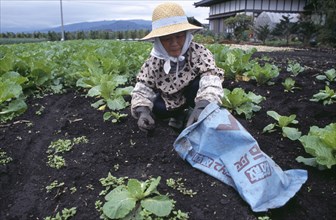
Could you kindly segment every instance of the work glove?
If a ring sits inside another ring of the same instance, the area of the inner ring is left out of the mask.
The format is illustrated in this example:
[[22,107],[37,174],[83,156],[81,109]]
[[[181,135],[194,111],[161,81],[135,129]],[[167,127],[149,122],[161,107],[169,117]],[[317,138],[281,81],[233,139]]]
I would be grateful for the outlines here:
[[200,100],[198,103],[197,101],[193,110],[188,119],[186,126],[187,127],[191,125],[198,120],[199,116],[201,113],[210,102],[206,100]]
[[148,131],[153,130],[155,126],[155,122],[152,116],[151,117],[151,112],[149,108],[148,107],[144,107],[140,106],[142,107],[137,107],[135,110],[136,114],[139,115],[138,119],[138,123],[137,123],[140,130],[148,132]]

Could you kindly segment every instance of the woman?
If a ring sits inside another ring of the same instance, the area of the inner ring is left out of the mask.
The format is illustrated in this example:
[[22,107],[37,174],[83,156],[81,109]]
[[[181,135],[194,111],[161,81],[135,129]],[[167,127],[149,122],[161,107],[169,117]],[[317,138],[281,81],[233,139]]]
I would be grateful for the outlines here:
[[137,82],[132,93],[131,109],[133,117],[138,119],[138,125],[141,130],[148,131],[154,128],[155,124],[154,117],[159,118],[170,118],[169,125],[177,129],[183,128],[183,124],[188,107],[194,108],[187,121],[187,127],[197,120],[202,110],[211,102],[221,103],[221,99],[223,95],[222,81],[224,77],[224,73],[222,69],[216,67],[213,56],[210,51],[202,45],[192,42],[192,32],[202,28],[191,24],[190,24],[181,6],[175,3],[163,3],[154,9],[152,17],[152,31],[141,40],[150,40],[155,42],[149,58],[143,65],[137,77]]

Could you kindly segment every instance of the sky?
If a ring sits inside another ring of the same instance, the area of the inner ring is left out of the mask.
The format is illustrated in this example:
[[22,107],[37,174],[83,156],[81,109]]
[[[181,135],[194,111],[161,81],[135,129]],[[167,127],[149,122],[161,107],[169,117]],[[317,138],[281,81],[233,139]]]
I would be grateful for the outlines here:
[[[62,1],[63,17],[64,25],[88,21],[117,20],[140,19],[151,20],[152,12],[157,5],[168,1],[150,0],[73,0],[0,0],[0,32],[5,32],[19,29],[22,30],[40,30],[46,28],[61,26],[61,17],[60,2]],[[194,3],[200,1],[196,0],[183,0],[181,1],[170,1],[180,4],[183,8],[187,16],[193,16],[202,23],[208,23],[207,19],[209,14],[209,7],[199,7],[195,8]]]

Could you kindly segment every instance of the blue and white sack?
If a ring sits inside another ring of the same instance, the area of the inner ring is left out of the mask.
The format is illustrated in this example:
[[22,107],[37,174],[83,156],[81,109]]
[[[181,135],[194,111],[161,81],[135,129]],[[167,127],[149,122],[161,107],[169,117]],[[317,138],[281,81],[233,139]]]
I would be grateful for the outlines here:
[[268,156],[260,149],[258,143],[232,115],[225,109],[219,107],[216,103],[211,103],[202,112],[197,122],[183,130],[174,143],[174,148],[183,159],[188,161],[193,167],[202,171],[235,188],[243,199],[249,204],[254,212],[262,212],[283,206],[287,201],[295,195],[307,179],[307,171],[303,170],[295,169],[284,171]]

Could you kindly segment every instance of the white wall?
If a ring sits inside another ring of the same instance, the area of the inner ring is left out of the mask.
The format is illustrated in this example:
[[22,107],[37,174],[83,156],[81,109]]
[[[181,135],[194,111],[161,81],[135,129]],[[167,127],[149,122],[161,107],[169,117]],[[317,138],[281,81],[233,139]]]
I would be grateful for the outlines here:
[[[226,29],[223,22],[226,17],[225,14],[230,14],[230,15],[239,13],[244,12],[248,14],[252,14],[255,12],[261,13],[262,11],[283,12],[288,12],[292,11],[296,12],[301,10],[302,12],[307,0],[230,0],[232,1],[227,1],[215,4],[210,7],[210,21],[209,20],[210,30],[217,32],[225,32]],[[211,20],[211,17],[218,15],[222,16]]]
[[230,13],[240,11],[246,11],[244,10],[253,11],[255,10],[260,11],[276,11],[280,12],[285,11],[302,11],[306,3],[306,0],[234,0],[230,1],[227,1],[210,6],[210,16],[226,13]]

